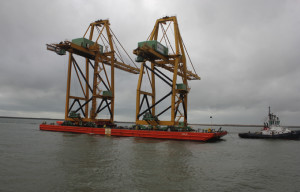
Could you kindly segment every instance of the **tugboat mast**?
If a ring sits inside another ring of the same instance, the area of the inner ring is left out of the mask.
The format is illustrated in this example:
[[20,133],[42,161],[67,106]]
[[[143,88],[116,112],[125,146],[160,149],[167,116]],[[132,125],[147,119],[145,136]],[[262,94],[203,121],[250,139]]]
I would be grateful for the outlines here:
[[269,121],[271,118],[271,114],[270,105],[269,107],[269,111],[268,116],[269,114]]

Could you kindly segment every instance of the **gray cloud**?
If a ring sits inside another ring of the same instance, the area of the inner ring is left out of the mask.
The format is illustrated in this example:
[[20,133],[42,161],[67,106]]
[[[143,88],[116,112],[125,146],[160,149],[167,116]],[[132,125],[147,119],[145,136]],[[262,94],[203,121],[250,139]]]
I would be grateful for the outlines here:
[[[1,48],[0,79],[0,115],[47,117],[63,118],[65,97],[67,62],[67,56],[60,57],[46,50],[45,44],[57,42],[82,36],[90,22],[100,19],[110,19],[112,29],[129,53],[133,57],[132,50],[136,48],[137,42],[145,40],[151,31],[157,18],[169,15],[177,15],[181,33],[197,72],[203,80],[190,82],[191,91],[189,97],[189,123],[209,123],[211,114],[216,123],[251,123],[258,124],[263,122],[269,105],[281,117],[284,124],[293,125],[300,125],[300,88],[299,84],[300,68],[299,62],[300,58],[300,19],[299,11],[300,5],[298,1],[251,0],[240,1],[236,0],[216,1],[142,1],[137,0],[125,1],[44,1],[32,0],[28,1],[13,0],[0,2]],[[116,72],[116,120],[134,121],[137,76],[120,71]]]

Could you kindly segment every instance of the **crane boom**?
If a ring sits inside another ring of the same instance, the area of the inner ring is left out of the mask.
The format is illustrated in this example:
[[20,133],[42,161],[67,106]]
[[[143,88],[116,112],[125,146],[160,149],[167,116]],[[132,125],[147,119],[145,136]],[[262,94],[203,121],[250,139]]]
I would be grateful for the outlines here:
[[[46,44],[47,46],[47,50],[52,51],[60,55],[65,55],[62,53],[68,52],[73,53],[80,56],[87,58],[91,60],[95,60],[96,52],[95,50],[83,47],[73,43],[69,41],[65,41],[58,44]],[[123,63],[119,61],[115,60],[115,66],[113,67],[135,74],[139,74],[140,70],[139,68]],[[98,56],[101,57],[97,59],[103,59],[104,64],[109,65],[110,65],[110,63],[108,57],[108,55],[111,53],[103,53],[103,54]]]

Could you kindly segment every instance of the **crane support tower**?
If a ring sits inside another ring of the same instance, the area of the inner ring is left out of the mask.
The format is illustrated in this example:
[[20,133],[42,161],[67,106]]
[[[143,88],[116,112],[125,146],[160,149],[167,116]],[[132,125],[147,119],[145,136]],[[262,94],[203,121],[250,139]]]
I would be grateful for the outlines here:
[[[69,53],[67,83],[65,113],[65,121],[77,124],[83,124],[87,126],[90,123],[94,123],[97,125],[113,126],[114,118],[115,91],[114,72],[115,68],[135,74],[139,74],[140,69],[138,67],[125,64],[117,45],[116,42],[118,42],[122,49],[123,47],[110,28],[109,20],[99,20],[90,24],[82,38],[73,39],[72,41],[66,41],[55,44],[47,44],[47,49],[53,51],[59,55],[65,55],[68,51]],[[79,84],[81,89],[80,93],[71,90],[71,82],[74,82],[74,78],[78,85]],[[109,114],[109,118],[99,118],[96,116],[105,111]],[[77,60],[81,59],[82,65]],[[76,60],[75,56],[80,58]],[[128,57],[130,56],[126,53]]]
[[[159,129],[160,126],[179,127],[187,127],[187,106],[188,94],[190,89],[188,85],[188,80],[200,80],[200,77],[194,72],[187,70],[186,53],[192,66],[193,66],[181,36],[178,25],[177,18],[174,16],[170,17],[165,17],[157,20],[153,29],[147,41],[137,43],[139,47],[132,52],[137,55],[136,61],[141,63],[138,83],[137,87],[136,112],[136,124],[143,126],[147,125],[153,127],[153,129]],[[157,87],[155,81],[158,78],[169,87],[168,93],[158,100],[156,98]],[[163,101],[171,97],[171,101],[169,106],[158,112],[156,112],[157,106]],[[159,116],[170,110],[171,116],[170,120],[162,121],[159,120]],[[142,84],[145,84],[143,80],[145,76],[149,79],[150,91],[142,90]],[[174,35],[174,39],[170,39],[168,36],[168,31],[172,30],[172,25],[174,30],[170,33]],[[162,40],[166,44],[162,45]]]

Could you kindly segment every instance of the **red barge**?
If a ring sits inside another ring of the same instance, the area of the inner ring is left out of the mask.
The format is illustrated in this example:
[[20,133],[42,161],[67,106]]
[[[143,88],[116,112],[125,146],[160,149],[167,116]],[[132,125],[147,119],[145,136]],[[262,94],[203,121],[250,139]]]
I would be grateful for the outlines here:
[[187,132],[183,131],[166,131],[144,130],[140,130],[121,128],[105,128],[85,127],[71,126],[47,124],[41,124],[39,130],[64,132],[79,133],[94,134],[110,136],[114,136],[137,137],[149,138],[164,139],[182,140],[199,141],[208,141],[215,140],[219,139],[227,134],[227,131],[206,131],[202,132],[192,131]]

